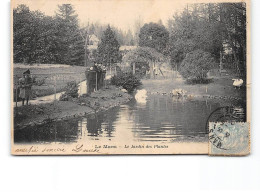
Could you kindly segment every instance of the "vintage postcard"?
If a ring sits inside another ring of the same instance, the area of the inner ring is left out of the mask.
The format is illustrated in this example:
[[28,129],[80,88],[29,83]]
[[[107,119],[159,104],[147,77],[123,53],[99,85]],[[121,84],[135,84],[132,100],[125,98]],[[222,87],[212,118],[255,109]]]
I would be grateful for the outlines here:
[[16,155],[94,155],[129,154],[199,154],[240,156],[250,154],[250,100],[251,96],[250,57],[250,0],[98,0],[11,0],[11,18],[12,116],[11,139],[12,143],[11,154]]

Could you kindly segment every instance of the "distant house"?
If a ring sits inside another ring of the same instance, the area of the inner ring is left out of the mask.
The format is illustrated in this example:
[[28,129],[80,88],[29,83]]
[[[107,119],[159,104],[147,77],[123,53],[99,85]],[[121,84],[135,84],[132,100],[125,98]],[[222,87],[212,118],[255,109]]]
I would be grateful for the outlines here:
[[96,35],[93,34],[89,36],[89,40],[88,49],[90,52],[93,52],[93,50],[96,50],[98,46],[99,41],[100,41]]
[[100,40],[99,39],[96,35],[93,34],[89,36],[89,42],[87,47],[90,53],[89,55],[89,59],[92,60],[94,59],[95,51],[96,51]]
[[93,34],[89,36],[89,45],[93,45],[97,46],[99,42],[100,41],[96,35]]
[[125,56],[128,52],[133,50],[137,48],[137,46],[120,46],[120,48],[119,49],[122,54],[122,56]]
[[120,51],[129,51],[133,50],[137,48],[137,46],[122,46],[118,49],[120,49]]

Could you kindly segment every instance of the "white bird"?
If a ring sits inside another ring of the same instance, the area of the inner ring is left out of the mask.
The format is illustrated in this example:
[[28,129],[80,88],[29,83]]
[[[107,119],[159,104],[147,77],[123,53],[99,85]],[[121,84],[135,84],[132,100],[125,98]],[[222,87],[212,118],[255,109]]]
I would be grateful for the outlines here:
[[140,90],[137,90],[137,92],[135,96],[136,101],[139,103],[146,103],[147,95],[147,91],[144,89]]
[[129,92],[125,89],[123,88],[122,88],[121,91],[125,93]]
[[237,87],[240,88],[243,84],[243,80],[241,79],[231,79],[235,82],[233,82],[233,85],[236,89]]

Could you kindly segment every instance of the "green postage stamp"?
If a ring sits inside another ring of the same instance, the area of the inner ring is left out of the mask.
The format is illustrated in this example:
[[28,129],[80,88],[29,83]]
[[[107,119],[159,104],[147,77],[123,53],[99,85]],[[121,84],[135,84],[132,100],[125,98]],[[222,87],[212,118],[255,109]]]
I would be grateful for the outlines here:
[[209,125],[209,155],[246,155],[250,153],[250,126],[248,122],[210,122]]

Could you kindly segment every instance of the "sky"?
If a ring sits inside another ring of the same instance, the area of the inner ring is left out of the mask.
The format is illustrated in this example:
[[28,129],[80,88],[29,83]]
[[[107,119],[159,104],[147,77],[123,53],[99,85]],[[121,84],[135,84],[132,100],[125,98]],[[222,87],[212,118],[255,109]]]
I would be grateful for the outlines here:
[[30,10],[39,10],[47,15],[54,15],[58,4],[67,3],[71,3],[74,7],[78,15],[81,27],[85,25],[89,22],[92,23],[98,22],[102,24],[109,24],[125,31],[134,29],[134,25],[136,20],[141,19],[144,23],[153,22],[157,22],[162,19],[163,24],[167,26],[168,19],[172,17],[174,13],[182,11],[185,6],[185,1],[167,0],[76,0],[72,1],[64,0],[39,0],[35,1],[31,0],[13,0],[13,7],[15,7],[19,4],[25,4],[29,6]]

